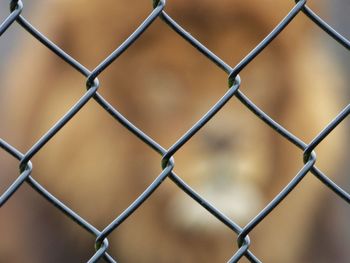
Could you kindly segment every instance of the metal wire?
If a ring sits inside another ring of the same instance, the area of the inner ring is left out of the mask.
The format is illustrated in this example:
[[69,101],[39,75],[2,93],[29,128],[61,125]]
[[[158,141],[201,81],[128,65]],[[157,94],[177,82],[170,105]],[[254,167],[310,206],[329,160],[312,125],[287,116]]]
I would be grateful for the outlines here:
[[[283,200],[300,182],[310,172],[344,201],[350,204],[350,195],[330,179],[319,169],[315,166],[316,158],[315,148],[350,114],[350,104],[343,109],[309,144],[305,143],[271,118],[259,108],[240,90],[241,80],[239,74],[257,56],[302,12],[312,21],[342,46],[346,49],[350,50],[350,42],[331,27],[311,10],[306,4],[306,0],[297,1],[294,7],[290,11],[261,43],[260,43],[235,66],[231,67],[191,35],[167,14],[164,10],[166,4],[165,0],[153,0],[154,9],[135,31],[116,49],[93,70],[89,70],[52,42],[29,23],[21,14],[23,6],[22,0],[11,0],[10,5],[10,13],[0,26],[0,37],[15,21],[23,28],[50,50],[73,68],[86,77],[87,91],[56,124],[51,127],[26,153],[21,153],[7,142],[0,138],[0,148],[19,161],[20,174],[0,197],[0,207],[13,196],[23,183],[27,183],[44,198],[88,232],[96,237],[95,247],[96,253],[90,257],[89,263],[96,262],[103,257],[108,262],[118,262],[108,254],[108,236],[120,226],[133,213],[158,189],[167,177],[196,202],[231,230],[237,235],[238,251],[232,251],[233,255],[228,262],[238,262],[242,257],[246,257],[250,262],[261,262],[249,249],[251,241],[248,235],[274,209],[280,204]],[[138,138],[161,156],[162,172],[132,204],[119,215],[104,229],[100,231],[56,198],[35,180],[31,176],[33,169],[31,159],[79,112],[92,98],[117,121]],[[172,145],[169,149],[165,149],[154,140],[133,124],[119,112],[104,98],[98,93],[99,83],[98,76],[108,67],[140,37],[152,24],[158,18],[166,24],[190,44],[227,74],[229,86],[228,90],[202,118]],[[174,165],[174,155],[234,96],[254,114],[280,135],[300,149],[305,164],[296,175],[272,201],[245,226],[241,227],[198,194],[173,171]]]

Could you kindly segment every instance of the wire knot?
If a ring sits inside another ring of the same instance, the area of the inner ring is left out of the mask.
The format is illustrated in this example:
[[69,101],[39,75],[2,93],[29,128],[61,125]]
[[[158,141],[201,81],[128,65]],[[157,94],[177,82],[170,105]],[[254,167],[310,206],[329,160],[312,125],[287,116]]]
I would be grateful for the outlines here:
[[153,0],[153,9],[154,9],[158,6],[164,6],[166,2],[165,0]]
[[97,89],[100,85],[98,78],[96,77],[92,74],[90,74],[87,79],[86,84],[86,86],[87,90],[92,89]]
[[239,87],[241,83],[241,79],[239,75],[232,74],[234,73],[233,72],[229,75],[228,80],[228,87],[231,88],[234,86],[235,86],[239,85]]
[[23,4],[21,0],[12,0],[10,3],[10,11],[12,12],[16,10],[17,9],[21,9],[19,10],[23,9]]

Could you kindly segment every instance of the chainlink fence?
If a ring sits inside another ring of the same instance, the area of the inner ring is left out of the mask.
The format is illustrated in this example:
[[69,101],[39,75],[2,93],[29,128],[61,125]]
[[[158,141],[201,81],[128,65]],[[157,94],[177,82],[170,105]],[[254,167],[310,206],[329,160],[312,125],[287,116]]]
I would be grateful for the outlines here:
[[[318,178],[320,183],[325,185],[339,197],[348,203],[350,202],[350,195],[331,180],[319,169],[315,166],[316,158],[315,149],[350,113],[350,103],[309,143],[304,142],[273,120],[243,94],[239,89],[241,81],[239,73],[266,47],[291,23],[296,16],[304,14],[331,37],[346,49],[350,50],[350,42],[331,27],[313,12],[306,4],[306,0],[296,1],[295,5],[285,17],[262,42],[258,45],[239,63],[233,67],[227,64],[188,33],[164,11],[165,0],[153,0],[153,10],[137,29],[112,53],[99,64],[93,71],[89,70],[49,40],[30,24],[21,14],[24,5],[21,0],[13,0],[10,4],[10,15],[0,24],[0,37],[15,21],[25,30],[72,67],[86,77],[87,91],[66,114],[37,141],[26,153],[22,153],[1,138],[0,147],[19,161],[20,174],[8,189],[0,196],[0,206],[7,202],[24,182],[28,184],[44,198],[79,225],[96,237],[95,248],[96,252],[88,262],[96,262],[102,258],[108,262],[118,262],[108,252],[108,236],[144,203],[167,177],[177,186],[211,214],[228,227],[237,235],[238,250],[232,252],[232,256],[228,262],[238,262],[243,256],[252,262],[261,262],[249,249],[250,243],[249,234],[288,195],[309,172]],[[137,199],[104,229],[100,231],[64,204],[44,188],[31,176],[32,170],[31,160],[60,130],[81,109],[92,99],[95,100],[105,111],[132,133],[155,151],[161,155],[162,172],[158,176]],[[112,106],[98,92],[99,85],[98,76],[135,42],[156,19],[160,19],[213,63],[227,73],[229,88],[222,98],[190,129],[168,149],[164,148],[141,130],[135,126]],[[174,163],[173,155],[178,151],[234,96],[254,114],[281,136],[299,148],[303,156],[304,165],[296,175],[272,201],[245,226],[241,227],[218,210],[193,190],[173,171]]]

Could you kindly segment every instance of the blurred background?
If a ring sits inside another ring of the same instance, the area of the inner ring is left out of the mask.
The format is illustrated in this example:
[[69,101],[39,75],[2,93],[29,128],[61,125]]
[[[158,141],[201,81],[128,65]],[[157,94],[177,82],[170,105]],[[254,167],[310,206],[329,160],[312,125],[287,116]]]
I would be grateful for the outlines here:
[[[324,205],[329,212],[319,217],[320,221],[317,225],[319,234],[315,239],[313,251],[317,251],[317,261],[314,256],[312,262],[326,263],[327,262],[350,262],[350,250],[347,248],[350,243],[350,229],[348,225],[350,217],[350,210],[348,205],[333,194],[331,192],[324,201]],[[323,8],[321,16],[334,28],[340,33],[348,39],[350,39],[350,2],[347,0],[334,0],[330,1],[322,1]],[[343,72],[342,73],[347,80],[344,82],[348,84],[344,89],[344,97],[350,99],[350,91],[348,83],[350,83],[350,55],[348,51],[332,40],[325,34],[319,34],[320,42],[327,46],[334,56]],[[23,29],[17,26],[12,26],[0,39],[0,76],[7,66],[6,62],[21,44],[19,40],[23,34]],[[350,162],[346,162],[343,166],[343,171],[337,183],[347,190],[350,191],[350,179],[349,175],[350,167]],[[40,5],[40,0],[32,0],[26,6],[26,17],[30,22],[33,14],[30,12]],[[0,21],[4,20],[8,14],[8,1],[0,1]],[[337,225],[334,225],[332,217],[337,217]],[[348,119],[344,124],[350,127],[350,123]],[[349,137],[346,144],[350,145]],[[319,249],[324,247],[327,249]]]

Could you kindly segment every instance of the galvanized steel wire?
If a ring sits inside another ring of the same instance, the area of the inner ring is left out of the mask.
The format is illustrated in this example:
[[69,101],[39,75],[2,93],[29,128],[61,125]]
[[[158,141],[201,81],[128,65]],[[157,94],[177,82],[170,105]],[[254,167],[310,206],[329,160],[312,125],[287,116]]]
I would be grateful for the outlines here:
[[[102,258],[109,262],[118,262],[108,254],[108,236],[147,200],[163,181],[168,178],[195,201],[225,225],[237,235],[238,250],[232,252],[230,263],[237,262],[244,256],[251,262],[261,262],[249,249],[250,241],[249,234],[290,193],[309,172],[347,203],[350,203],[350,195],[315,166],[316,158],[316,148],[350,113],[350,103],[309,143],[304,142],[271,118],[250,100],[240,89],[241,81],[239,73],[277,37],[293,20],[297,16],[303,13],[326,33],[346,49],[350,50],[350,41],[337,32],[311,10],[306,4],[306,0],[297,1],[291,10],[263,41],[259,44],[235,66],[231,67],[191,35],[165,12],[166,0],[153,0],[153,10],[135,31],[114,51],[95,68],[91,71],[53,43],[27,21],[21,14],[24,7],[22,0],[12,0],[10,4],[10,13],[0,26],[0,36],[15,22],[73,68],[86,77],[86,92],[57,123],[53,126],[25,153],[21,153],[9,143],[0,138],[0,148],[19,161],[20,174],[17,178],[0,197],[0,207],[12,197],[23,183],[27,183],[45,199],[83,228],[96,237],[95,248],[95,253],[88,262],[96,262]],[[118,216],[104,230],[99,230],[60,201],[36,181],[31,175],[33,168],[31,160],[41,149],[48,142],[92,99],[95,100],[102,108],[127,129],[161,156],[162,171],[158,176],[136,200]],[[127,119],[104,98],[98,93],[99,85],[98,76],[136,41],[156,19],[160,19],[190,44],[227,74],[229,88],[219,101],[194,125],[167,150]],[[280,135],[300,149],[304,165],[296,175],[270,203],[245,226],[241,227],[208,202],[188,185],[173,171],[174,165],[174,154],[178,151],[234,96],[254,114]]]

